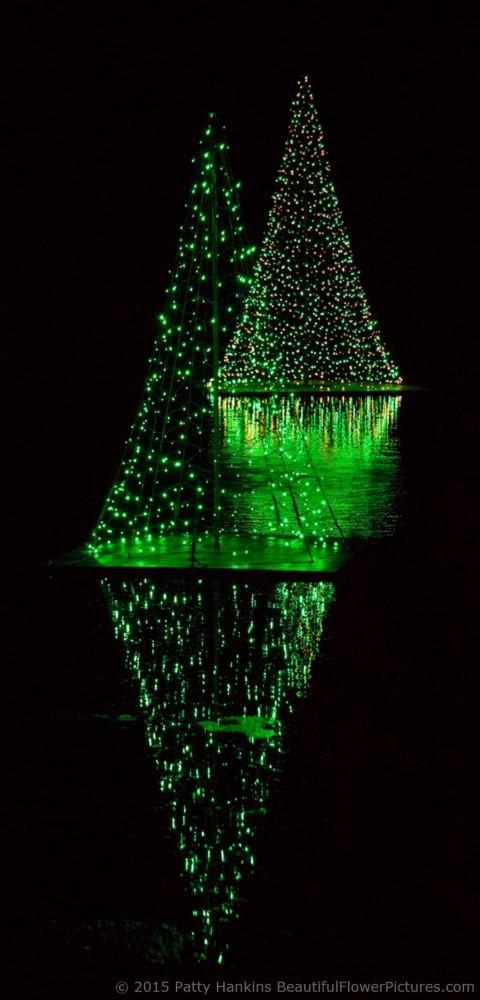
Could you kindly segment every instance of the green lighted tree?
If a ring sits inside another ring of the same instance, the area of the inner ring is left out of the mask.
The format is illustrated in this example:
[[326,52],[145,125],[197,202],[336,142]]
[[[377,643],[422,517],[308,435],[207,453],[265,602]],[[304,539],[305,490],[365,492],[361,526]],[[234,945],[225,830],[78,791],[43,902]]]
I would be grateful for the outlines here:
[[293,105],[286,147],[278,175],[265,235],[242,316],[226,355],[223,371],[224,385],[260,383],[266,386],[310,382],[401,382],[399,372],[383,344],[354,263],[350,243],[332,180],[321,128],[313,100],[310,84],[306,76],[300,81]]
[[177,258],[171,277],[139,409],[133,423],[118,472],[88,546],[89,552],[96,554],[110,544],[122,544],[129,551],[153,538],[173,532],[189,532],[200,534],[210,529],[214,515],[214,488],[211,450],[214,415],[207,387],[213,376],[215,352],[223,351],[240,309],[248,282],[250,255],[255,249],[246,245],[238,198],[239,183],[234,182],[227,158],[227,147],[211,115],[194,162],[196,170],[184,223],[181,229]]

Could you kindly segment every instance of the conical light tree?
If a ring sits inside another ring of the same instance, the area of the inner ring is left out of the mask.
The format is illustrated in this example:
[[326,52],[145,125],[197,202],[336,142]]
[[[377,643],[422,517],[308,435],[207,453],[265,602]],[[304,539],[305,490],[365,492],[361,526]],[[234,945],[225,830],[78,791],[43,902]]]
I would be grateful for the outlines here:
[[174,532],[208,532],[216,516],[211,450],[214,412],[207,388],[231,334],[248,286],[252,248],[246,245],[239,204],[238,183],[234,181],[227,157],[227,146],[214,116],[210,115],[197,156],[193,159],[195,174],[180,235],[177,257],[167,292],[140,405],[129,434],[121,464],[87,548],[95,557],[120,544],[133,559],[136,550],[158,536]]
[[352,254],[350,242],[332,180],[322,133],[309,82],[307,77],[300,80],[293,104],[287,142],[277,179],[266,231],[243,312],[225,356],[222,378],[225,387],[251,384],[280,387],[289,383],[400,383],[399,371],[382,342],[376,322],[373,317]]

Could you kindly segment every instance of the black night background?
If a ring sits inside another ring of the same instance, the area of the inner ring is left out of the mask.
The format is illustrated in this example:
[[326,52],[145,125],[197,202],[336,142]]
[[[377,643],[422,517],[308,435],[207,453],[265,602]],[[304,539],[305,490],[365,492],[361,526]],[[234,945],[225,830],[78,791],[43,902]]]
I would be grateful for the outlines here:
[[85,883],[100,878],[96,917],[156,921],[154,880],[175,898],[175,857],[162,855],[156,776],[141,729],[106,728],[101,734],[72,722],[76,714],[135,713],[106,610],[92,600],[89,576],[45,565],[87,539],[117,468],[126,434],[137,407],[191,181],[190,167],[208,114],[213,109],[226,128],[232,170],[242,184],[242,211],[250,240],[260,244],[298,79],[310,77],[338,195],[370,304],[406,384],[425,387],[399,417],[408,500],[395,537],[375,543],[347,568],[325,629],[317,685],[303,706],[258,853],[258,880],[235,929],[225,980],[337,979],[474,982],[478,971],[478,851],[474,838],[475,784],[472,764],[478,653],[474,655],[477,586],[473,547],[477,532],[477,332],[474,147],[478,61],[471,42],[473,19],[467,5],[298,2],[294,4],[178,3],[98,5],[20,4],[3,15],[2,141],[5,250],[3,308],[6,344],[4,522],[6,637],[4,658],[7,806],[6,933],[8,981],[2,996],[108,998],[117,980],[214,979],[218,970],[176,964],[171,955],[158,967],[119,939],[96,955],[76,946],[72,929],[89,909]]

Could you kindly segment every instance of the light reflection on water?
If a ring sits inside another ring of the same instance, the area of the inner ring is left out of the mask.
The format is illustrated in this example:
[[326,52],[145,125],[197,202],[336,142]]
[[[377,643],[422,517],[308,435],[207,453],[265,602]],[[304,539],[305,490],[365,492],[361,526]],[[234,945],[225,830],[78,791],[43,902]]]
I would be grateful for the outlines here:
[[[177,843],[179,862],[192,902],[192,951],[197,960],[213,957],[221,963],[228,948],[228,931],[254,878],[256,842],[273,783],[280,773],[288,718],[308,692],[312,667],[317,664],[325,618],[334,595],[333,584],[324,582],[239,582],[226,575],[219,580],[162,579],[154,576],[105,577],[102,584],[117,636],[124,644],[127,671],[136,688],[148,743],[156,764],[162,797],[169,809],[171,829]],[[283,493],[289,480],[302,511],[329,513],[330,504],[345,535],[370,537],[394,533],[401,485],[397,417],[401,398],[381,395],[309,398],[224,398],[221,403],[223,510],[226,531],[265,533],[272,529],[272,508],[283,508]]]
[[169,810],[183,874],[192,899],[192,949],[197,960],[210,956],[221,962],[227,946],[220,932],[237,914],[250,878],[255,872],[255,847],[257,830],[268,803],[269,793],[281,767],[286,721],[309,689],[312,668],[318,656],[325,616],[334,595],[333,583],[288,581],[263,587],[226,580],[209,582],[178,580],[161,581],[153,575],[143,578],[103,578],[102,585],[112,617],[116,637],[124,643],[126,668],[136,687],[148,742],[158,770],[160,790]]
[[345,536],[376,537],[394,534],[397,517],[397,500],[401,489],[397,420],[401,397],[377,394],[369,396],[319,397],[223,398],[222,403],[222,469],[225,481],[230,480],[225,501],[226,530],[266,533],[275,530],[272,497],[276,497],[281,516],[292,517],[287,487],[291,485],[308,533],[319,535],[323,529],[331,534],[333,528],[329,504]]

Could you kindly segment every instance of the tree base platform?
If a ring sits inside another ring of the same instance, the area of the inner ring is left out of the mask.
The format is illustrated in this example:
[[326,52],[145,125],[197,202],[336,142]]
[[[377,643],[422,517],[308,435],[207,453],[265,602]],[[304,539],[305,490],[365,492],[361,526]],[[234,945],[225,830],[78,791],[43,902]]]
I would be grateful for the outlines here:
[[364,543],[365,539],[353,538],[306,538],[307,545],[297,538],[285,538],[278,536],[253,536],[221,535],[218,549],[212,536],[192,540],[192,536],[177,536],[171,535],[157,539],[147,544],[138,542],[130,546],[126,543],[115,542],[93,553],[84,548],[67,555],[57,562],[62,565],[91,566],[107,568],[178,570],[184,572],[224,571],[305,575],[327,577],[337,573]]
[[219,396],[277,395],[288,394],[309,394],[313,395],[376,394],[399,395],[406,391],[418,391],[423,387],[411,386],[395,383],[340,382],[338,381],[318,382],[313,381],[308,383],[276,383],[246,382],[235,384],[219,384]]

